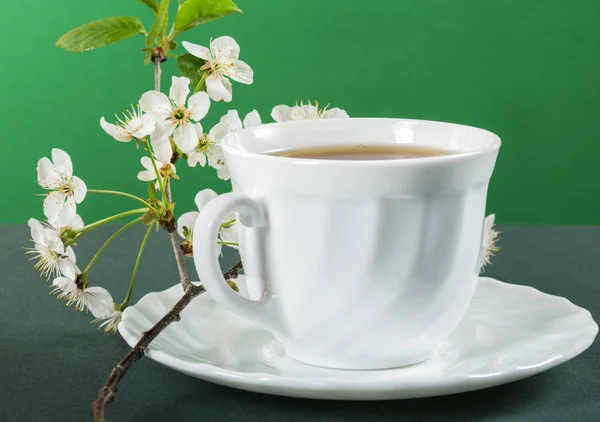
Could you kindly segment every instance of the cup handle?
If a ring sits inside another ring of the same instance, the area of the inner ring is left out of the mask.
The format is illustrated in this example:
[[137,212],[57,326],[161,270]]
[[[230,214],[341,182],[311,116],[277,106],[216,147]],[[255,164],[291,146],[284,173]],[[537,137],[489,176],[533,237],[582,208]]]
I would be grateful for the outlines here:
[[276,312],[266,280],[261,280],[264,288],[260,300],[250,300],[238,294],[225,282],[219,263],[217,245],[217,235],[223,220],[227,214],[237,210],[239,214],[239,222],[248,228],[257,228],[266,226],[266,218],[265,211],[261,203],[246,195],[235,193],[228,193],[219,196],[208,203],[201,211],[195,223],[193,234],[193,241],[194,261],[200,280],[215,301],[221,305],[270,331],[277,336],[281,336],[283,331],[280,320]]

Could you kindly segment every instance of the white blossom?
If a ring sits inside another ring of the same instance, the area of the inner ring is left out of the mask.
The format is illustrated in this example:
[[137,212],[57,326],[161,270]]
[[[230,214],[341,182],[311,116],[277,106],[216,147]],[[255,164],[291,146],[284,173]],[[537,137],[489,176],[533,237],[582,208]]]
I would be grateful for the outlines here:
[[282,105],[275,106],[272,111],[271,115],[276,122],[280,122],[298,120],[324,119],[345,118],[349,118],[348,114],[343,110],[336,108],[328,109],[328,105],[321,109],[319,107],[319,103],[317,102],[313,105],[310,101],[305,106],[301,101],[300,105],[297,104],[293,107]]
[[123,118],[117,117],[117,124],[107,123],[103,116],[100,120],[100,124],[107,134],[111,136],[116,140],[122,142],[129,142],[134,138],[142,141],[144,137],[153,133],[155,129],[155,124],[154,120],[149,114],[142,114],[139,104],[136,110],[132,105],[132,109],[123,114]]
[[[210,189],[204,189],[197,193],[195,197],[195,201],[198,211],[193,211],[182,214],[177,221],[177,232],[182,238],[191,243],[193,242],[193,231],[195,223],[200,211],[212,200],[219,195]],[[237,221],[235,213],[229,213],[224,219],[220,228],[218,236],[218,252],[220,255],[222,243],[237,250],[239,242]]]
[[73,249],[69,246],[65,248],[61,236],[62,230],[66,228],[77,230],[83,227],[83,223],[80,217],[76,216],[73,221],[69,226],[64,228],[52,226],[48,223],[43,224],[35,219],[31,218],[28,222],[31,232],[31,238],[34,243],[34,247],[29,249],[26,253],[34,255],[31,259],[36,261],[35,268],[39,270],[42,275],[48,279],[52,276],[56,277],[60,275],[65,267],[74,267],[76,263],[76,257]]
[[197,133],[193,122],[201,120],[207,113],[210,105],[210,100],[207,94],[202,91],[191,96],[186,104],[186,100],[190,92],[189,85],[189,79],[185,77],[173,77],[169,97],[161,92],[153,90],[143,94],[139,102],[142,110],[150,115],[156,123],[156,128],[151,137],[159,140],[172,134],[177,147],[186,154],[193,152],[201,133]]
[[119,311],[114,311],[109,314],[105,316],[94,319],[92,322],[96,323],[99,322],[99,328],[104,328],[104,331],[107,332],[111,331],[116,332],[119,324],[122,318],[123,312]]
[[41,187],[49,191],[47,196],[44,201],[44,214],[50,223],[63,226],[72,221],[76,214],[76,205],[82,202],[85,197],[87,192],[87,188],[84,182],[78,177],[73,175],[73,168],[71,158],[65,151],[54,148],[52,151],[52,162],[46,156],[39,160],[37,165],[38,181]]
[[210,48],[205,47],[185,41],[182,42],[183,47],[191,54],[207,62],[199,69],[209,74],[206,80],[206,86],[208,94],[213,101],[218,101],[222,100],[229,103],[232,99],[232,86],[228,78],[244,84],[251,84],[253,81],[253,71],[248,64],[238,59],[240,51],[240,47],[234,39],[228,36],[223,36],[211,41]]
[[53,282],[54,289],[51,293],[58,293],[58,298],[66,298],[68,307],[72,305],[79,311],[89,310],[95,318],[102,318],[107,316],[114,311],[114,305],[112,297],[108,291],[101,287],[86,285],[89,283],[80,281],[80,273],[76,267],[74,271],[65,271],[61,277],[57,277]]
[[481,270],[491,263],[491,259],[500,248],[496,244],[499,234],[500,233],[494,230],[494,225],[495,215],[491,214],[485,218],[484,223],[482,239],[482,253],[481,251],[482,259]]
[[189,153],[187,162],[190,167],[194,167],[198,164],[203,167],[206,165],[207,159],[211,160],[215,150],[220,153],[220,148],[218,145],[223,136],[218,132],[223,129],[223,128],[217,124],[207,133],[203,133],[203,129],[200,123],[196,123],[196,131],[199,135],[197,144],[193,152]]
[[[152,148],[153,150],[157,168],[162,179],[166,173],[176,174],[176,167],[171,163],[172,149],[170,142],[168,138],[157,139],[153,138],[151,141]],[[141,163],[145,170],[139,172],[137,178],[142,181],[150,182],[158,178],[150,157],[145,156],[141,158]]]
[[217,170],[217,174],[220,179],[225,180],[229,180],[229,173],[225,163],[224,155],[220,145],[223,138],[230,133],[246,128],[256,126],[261,124],[261,119],[259,113],[255,110],[248,113],[242,122],[236,110],[229,110],[225,115],[221,117],[220,122],[212,128],[208,134],[204,134],[199,140],[195,151],[188,157],[188,165],[195,166],[198,162],[203,167],[208,160],[209,165]]

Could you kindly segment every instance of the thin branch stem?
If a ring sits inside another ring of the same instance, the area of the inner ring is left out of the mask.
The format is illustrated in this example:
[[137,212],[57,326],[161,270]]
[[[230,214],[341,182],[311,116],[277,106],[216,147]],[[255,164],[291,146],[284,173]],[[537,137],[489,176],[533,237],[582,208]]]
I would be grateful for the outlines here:
[[203,72],[203,73],[193,92],[194,94],[198,92],[202,89],[203,84],[204,84],[207,77],[207,72]]
[[143,199],[134,195],[127,193],[118,191],[108,190],[104,190],[88,189],[87,191],[88,193],[109,194],[121,196],[128,197],[137,201],[143,204],[147,207],[152,208],[152,205]]
[[145,145],[147,151],[150,158],[157,177],[158,182],[161,190],[161,193],[162,201],[166,208],[167,202],[165,192],[165,182],[164,178],[162,178],[158,168],[155,160],[154,155],[150,148],[149,142],[146,142]]
[[[177,235],[174,231],[169,233],[169,235],[176,261],[180,278],[180,282],[185,290],[190,283],[190,278],[185,265],[184,256],[183,252],[179,246],[179,240],[177,239]],[[167,181],[166,188],[166,198],[169,203],[172,203],[172,196],[170,183],[171,182]]]
[[95,222],[88,225],[79,230],[74,237],[64,243],[65,248],[73,243],[84,235],[90,232],[103,225],[124,217],[125,217],[146,212],[149,209],[143,208],[139,208],[141,209],[136,209],[117,214]]
[[236,218],[235,218],[228,221],[222,223],[220,227],[221,228],[229,227],[230,226],[236,222]]
[[128,291],[124,300],[120,306],[120,310],[124,310],[129,303],[135,282],[139,265],[148,239],[151,232],[155,224],[150,224],[141,243],[134,267]]
[[107,240],[100,248],[96,253],[85,269],[83,270],[82,275],[86,275],[109,244],[115,239],[122,233],[129,228],[134,225],[141,222],[141,218],[136,218],[136,219],[125,225],[118,230],[110,237]]
[[[172,323],[180,320],[183,309],[196,297],[205,292],[204,286],[189,283],[184,290],[184,294],[168,313],[162,318],[151,328],[143,333],[141,337],[136,344],[128,353],[112,370],[107,382],[99,392],[98,397],[93,403],[94,422],[106,422],[105,415],[105,407],[113,401],[116,393],[119,382],[131,365],[143,357],[148,346],[160,333]],[[237,262],[232,268],[222,275],[227,280],[237,277],[242,268],[241,262]]]
[[160,64],[161,60],[155,57],[154,62],[154,88],[156,91],[160,91],[161,81],[161,76],[162,72]]

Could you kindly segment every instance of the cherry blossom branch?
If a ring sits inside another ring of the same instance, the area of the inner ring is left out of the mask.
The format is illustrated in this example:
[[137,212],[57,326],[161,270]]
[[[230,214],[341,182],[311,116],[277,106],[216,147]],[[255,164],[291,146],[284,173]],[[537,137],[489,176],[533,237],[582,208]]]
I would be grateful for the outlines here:
[[[143,333],[141,337],[136,344],[128,353],[113,369],[107,381],[103,387],[99,392],[98,397],[93,403],[93,408],[94,422],[107,422],[105,415],[105,407],[112,402],[116,393],[119,382],[130,366],[143,357],[148,346],[160,333],[172,323],[177,322],[181,319],[181,313],[190,302],[196,297],[205,292],[204,286],[188,283],[184,290],[184,294],[168,313],[162,318],[151,328]],[[222,274],[226,280],[236,278],[242,269],[242,265],[239,261],[226,272]]]
[[[204,286],[192,284],[185,265],[184,256],[179,244],[175,230],[175,224],[166,224],[162,226],[168,231],[184,294],[169,312],[151,328],[143,334],[136,344],[128,353],[113,369],[106,383],[99,392],[98,397],[93,403],[94,422],[106,422],[105,415],[105,407],[113,401],[120,381],[130,366],[143,357],[148,346],[160,333],[172,323],[180,320],[183,309],[196,297],[205,292]],[[160,91],[161,62],[166,60],[161,48],[157,47],[153,52],[155,90]],[[243,268],[241,261],[238,261],[232,268],[223,274],[225,279],[229,280],[237,277]],[[163,199],[169,205],[173,205],[171,188],[169,179],[165,178]],[[160,180],[160,175],[157,171],[157,176]]]

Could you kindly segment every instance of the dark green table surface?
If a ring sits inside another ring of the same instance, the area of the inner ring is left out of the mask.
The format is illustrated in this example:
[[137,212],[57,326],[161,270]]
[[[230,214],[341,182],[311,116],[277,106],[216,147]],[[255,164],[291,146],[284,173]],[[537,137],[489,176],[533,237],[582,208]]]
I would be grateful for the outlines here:
[[[138,362],[124,378],[115,402],[107,408],[110,422],[127,421],[274,421],[430,421],[557,421],[561,422],[600,421],[600,348],[597,340],[588,350],[575,359],[545,373],[518,382],[480,391],[435,398],[380,402],[340,402],[297,399],[249,393],[215,385],[179,374],[147,359]],[[2,279],[0,283],[0,421],[58,421],[63,422],[91,420],[90,404],[112,367],[129,350],[121,336],[105,334],[89,322],[91,318],[75,311],[48,294],[49,288],[33,269],[22,248],[28,246],[29,232],[27,226],[1,226],[0,237]],[[590,310],[597,320],[600,316],[600,227],[502,226],[501,250],[487,274],[507,282],[530,285],[548,293],[563,296]],[[141,230],[132,230],[113,243],[90,274],[92,281],[109,289],[117,300],[122,300],[142,234]],[[151,236],[139,275],[134,301],[149,291],[164,289],[176,283],[176,270],[167,239],[164,232]],[[116,228],[110,227],[99,230],[78,247],[78,261],[84,266],[103,240]]]

